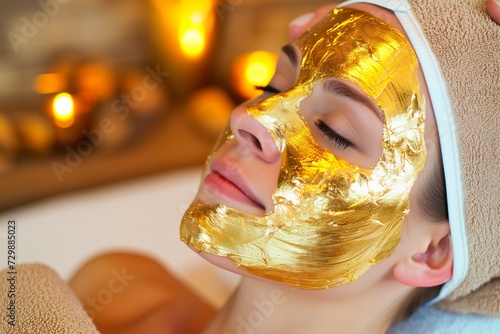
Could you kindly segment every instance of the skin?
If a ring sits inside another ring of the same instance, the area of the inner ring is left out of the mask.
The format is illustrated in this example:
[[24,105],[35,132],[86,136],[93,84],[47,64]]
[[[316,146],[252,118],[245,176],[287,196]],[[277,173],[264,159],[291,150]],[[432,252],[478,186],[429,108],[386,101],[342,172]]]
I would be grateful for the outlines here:
[[[122,252],[103,254],[92,259],[81,267],[73,276],[68,283],[101,333],[106,334],[133,334],[140,333],[159,334],[200,333],[216,313],[215,309],[174,276],[163,266],[153,259],[139,254]],[[106,304],[100,304],[97,298],[102,290],[110,290],[109,284],[113,278],[112,271],[121,272],[125,269],[125,274],[129,279],[126,286],[116,283],[114,288],[121,288],[119,292],[114,294],[111,302]]]
[[[430,224],[422,220],[418,207],[410,206],[411,213],[407,218],[403,229],[401,243],[393,254],[353,283],[326,291],[304,291],[287,288],[276,283],[253,277],[235,268],[229,260],[210,255],[202,255],[219,266],[243,274],[242,282],[225,306],[218,312],[181,283],[160,264],[150,258],[136,254],[124,253],[109,253],[92,259],[78,270],[69,283],[79,300],[88,307],[87,299],[108,286],[110,270],[127,267],[127,274],[137,277],[100,312],[95,313],[93,320],[101,333],[200,333],[238,333],[238,318],[246,318],[257,309],[253,302],[269,300],[271,293],[279,289],[286,303],[275,305],[273,314],[258,328],[252,328],[254,333],[302,333],[306,332],[323,333],[339,332],[356,333],[384,333],[400,309],[407,301],[415,286],[429,286],[441,284],[451,276],[451,253],[449,249],[448,224]],[[256,154],[265,160],[271,157],[257,151],[251,145],[253,136],[259,136],[258,127],[238,108],[233,114],[232,123],[238,127],[251,127],[228,148],[226,154]],[[432,108],[428,104],[425,139],[428,152],[427,164],[414,185],[411,196],[415,197],[421,192],[422,182],[430,173],[439,154],[439,146]],[[293,83],[298,73],[282,55],[273,84],[282,89]],[[329,5],[316,10],[311,21],[301,25],[290,25],[290,35],[294,41],[300,34],[322,18],[335,5]],[[265,207],[270,208],[269,194],[276,182],[271,176],[268,184],[258,185]],[[375,14],[373,6],[363,5],[358,9],[370,11],[398,28],[399,24],[388,12],[382,11]],[[488,10],[493,20],[500,24],[500,8],[491,0],[487,0]],[[265,209],[230,200],[232,204],[255,214],[261,214]],[[246,181],[250,184],[259,184],[250,176],[254,173],[248,173],[249,177]],[[276,172],[271,165],[269,173]],[[242,163],[241,167],[254,167]],[[424,93],[428,96],[423,83]]]
[[500,5],[492,0],[488,0],[487,3],[487,9],[489,14],[493,21],[494,21],[498,24],[500,24]]

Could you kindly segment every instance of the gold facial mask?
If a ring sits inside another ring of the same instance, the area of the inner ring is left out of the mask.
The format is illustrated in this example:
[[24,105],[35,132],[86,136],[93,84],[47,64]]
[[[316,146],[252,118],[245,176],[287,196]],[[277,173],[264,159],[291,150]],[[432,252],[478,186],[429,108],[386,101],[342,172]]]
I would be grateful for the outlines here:
[[[255,275],[303,289],[325,289],[355,280],[373,265],[391,254],[399,242],[404,217],[408,214],[408,199],[410,190],[425,161],[424,130],[424,112],[417,74],[418,62],[411,46],[400,32],[368,13],[351,9],[337,9],[309,31],[303,35],[299,41],[302,57],[300,76],[295,86],[286,91],[248,106],[246,111],[267,128],[282,151],[282,161],[277,187],[273,195],[275,211],[264,216],[256,216],[244,213],[223,205],[208,205],[195,201],[184,215],[181,227],[181,239],[197,250],[229,258],[238,266]],[[300,102],[311,95],[313,86],[328,78],[337,78],[355,83],[377,103],[384,117],[384,127],[382,155],[378,164],[373,169],[364,169],[338,158],[318,145],[300,114]],[[228,140],[235,140],[228,130],[220,141],[216,150]]]

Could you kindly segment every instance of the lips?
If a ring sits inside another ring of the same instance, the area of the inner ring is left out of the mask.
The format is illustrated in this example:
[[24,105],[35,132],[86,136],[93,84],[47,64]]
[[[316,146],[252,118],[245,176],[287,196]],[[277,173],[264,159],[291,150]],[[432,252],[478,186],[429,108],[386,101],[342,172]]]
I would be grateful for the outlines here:
[[263,209],[264,207],[250,189],[236,167],[219,159],[214,159],[210,165],[212,172],[206,176],[204,183],[205,185],[223,196],[232,200]]

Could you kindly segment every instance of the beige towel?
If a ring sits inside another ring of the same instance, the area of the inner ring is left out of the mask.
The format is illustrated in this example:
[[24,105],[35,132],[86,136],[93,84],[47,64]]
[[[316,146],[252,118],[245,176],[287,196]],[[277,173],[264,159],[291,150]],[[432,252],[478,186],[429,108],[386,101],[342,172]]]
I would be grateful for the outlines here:
[[[9,274],[8,268],[0,272],[0,304],[1,308],[0,333],[5,334],[79,334],[90,334],[99,333],[78,300],[69,287],[53,270],[41,264],[24,264],[16,266],[15,274]],[[6,308],[11,305],[11,301],[15,301],[15,321],[14,326],[8,323]],[[15,298],[10,298],[8,291],[15,292]]]
[[[500,27],[493,22],[487,14],[485,0],[408,0],[439,62],[447,84],[457,127],[456,131],[458,142],[463,184],[465,192],[464,209],[460,214],[464,214],[469,252],[469,270],[463,282],[442,301],[438,303],[439,307],[450,311],[469,312],[500,317],[500,172],[499,150],[500,145]],[[452,167],[450,161],[444,161],[445,172]],[[446,175],[447,182],[457,182],[452,180]],[[449,147],[441,147],[444,152]],[[449,223],[456,224],[456,220]]]

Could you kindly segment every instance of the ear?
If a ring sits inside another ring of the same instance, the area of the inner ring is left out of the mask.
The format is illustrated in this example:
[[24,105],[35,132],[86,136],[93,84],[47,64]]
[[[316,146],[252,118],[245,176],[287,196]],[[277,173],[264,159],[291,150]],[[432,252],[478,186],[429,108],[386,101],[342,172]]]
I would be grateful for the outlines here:
[[404,285],[420,287],[428,287],[441,285],[449,280],[452,276],[453,262],[453,258],[448,223],[441,223],[429,230],[429,236],[424,247],[427,246],[425,252],[421,253],[414,252],[413,254],[397,263],[393,268],[393,273],[396,280]]

